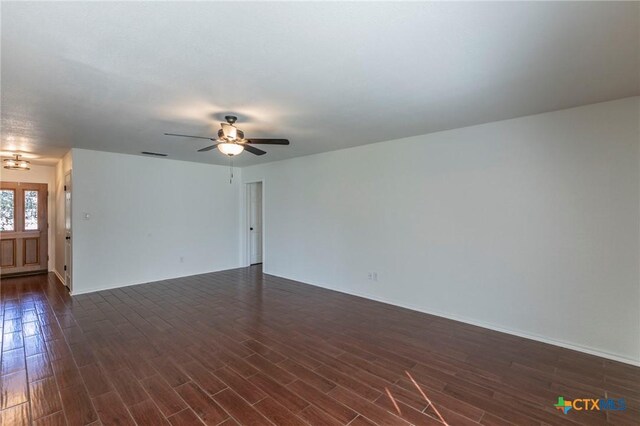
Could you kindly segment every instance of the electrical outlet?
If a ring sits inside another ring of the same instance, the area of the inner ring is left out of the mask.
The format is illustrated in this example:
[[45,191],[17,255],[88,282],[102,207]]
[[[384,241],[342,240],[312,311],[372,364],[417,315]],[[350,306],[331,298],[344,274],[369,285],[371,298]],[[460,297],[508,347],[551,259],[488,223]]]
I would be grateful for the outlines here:
[[377,272],[373,272],[372,275],[373,282],[374,281],[378,281],[378,277]]

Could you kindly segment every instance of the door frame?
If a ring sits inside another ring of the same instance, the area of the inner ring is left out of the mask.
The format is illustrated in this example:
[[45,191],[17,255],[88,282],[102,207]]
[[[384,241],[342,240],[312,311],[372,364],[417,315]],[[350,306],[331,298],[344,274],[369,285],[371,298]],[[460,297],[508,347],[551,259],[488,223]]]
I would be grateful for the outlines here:
[[[63,270],[64,278],[63,283],[68,289],[70,293],[72,293],[73,285],[73,279],[72,275],[73,267],[73,218],[72,214],[73,210],[72,208],[73,202],[73,188],[72,171],[70,170],[64,175],[63,186],[63,212],[64,236],[65,238],[63,246],[63,252],[62,254],[64,259],[63,264],[66,269]],[[68,234],[66,226],[67,214],[68,212],[70,228],[69,253],[69,259],[67,259],[67,238]],[[69,211],[67,212],[67,208],[66,195],[68,191],[70,194]],[[67,176],[69,180],[69,189],[66,188]],[[67,283],[67,277],[71,279]]]
[[[10,269],[2,274],[2,278],[47,273],[49,269],[49,263],[53,253],[49,253],[50,245],[49,240],[50,234],[50,218],[51,214],[49,202],[49,186],[48,182],[14,181],[1,180],[0,184],[1,188],[13,191],[14,195],[14,231],[1,231],[0,240],[13,241],[13,265],[8,268],[27,269],[15,271]],[[25,191],[34,190],[38,191],[38,230],[25,230]],[[38,263],[26,264],[27,251],[26,240],[37,238],[36,252]]]
[[250,203],[249,199],[250,195],[249,186],[250,184],[261,183],[262,193],[261,203],[262,229],[262,236],[261,240],[262,244],[262,265],[265,266],[267,261],[265,239],[265,192],[265,182],[262,178],[257,180],[247,181],[243,185],[243,190],[244,216],[244,220],[241,221],[242,225],[241,235],[244,242],[243,264],[246,268],[251,265],[251,246],[250,241],[251,237],[248,231],[250,225]]

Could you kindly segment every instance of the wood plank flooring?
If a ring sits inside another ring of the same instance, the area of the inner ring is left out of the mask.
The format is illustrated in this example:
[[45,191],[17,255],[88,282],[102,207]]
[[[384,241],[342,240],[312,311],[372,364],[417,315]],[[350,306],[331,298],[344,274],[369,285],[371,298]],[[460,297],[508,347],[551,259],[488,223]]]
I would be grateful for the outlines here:
[[[259,266],[158,282],[71,297],[53,274],[3,280],[0,289],[0,314],[2,354],[0,360],[0,425],[238,425],[442,425],[437,414],[424,398],[423,391],[449,425],[544,425],[640,424],[640,368],[488,330],[263,274]],[[561,412],[553,407],[558,398],[626,398],[626,411]]]

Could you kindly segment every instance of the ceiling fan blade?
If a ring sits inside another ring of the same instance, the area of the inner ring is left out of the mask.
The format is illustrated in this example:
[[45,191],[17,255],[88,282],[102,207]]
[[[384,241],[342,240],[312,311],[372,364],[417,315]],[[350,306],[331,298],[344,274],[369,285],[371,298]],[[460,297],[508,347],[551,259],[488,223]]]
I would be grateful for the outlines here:
[[243,144],[245,150],[253,154],[258,155],[262,155],[266,154],[266,152],[262,150],[252,146],[245,144]]
[[288,145],[290,144],[289,140],[285,139],[255,139],[254,138],[246,140],[246,143],[253,144],[263,144],[282,145]]
[[218,144],[214,144],[210,146],[208,146],[206,147],[198,150],[198,152],[204,152],[212,150],[216,148]]
[[173,136],[183,137],[194,138],[212,140],[216,140],[214,139],[209,137],[205,137],[188,135],[178,134],[168,133],[164,133],[164,135]]

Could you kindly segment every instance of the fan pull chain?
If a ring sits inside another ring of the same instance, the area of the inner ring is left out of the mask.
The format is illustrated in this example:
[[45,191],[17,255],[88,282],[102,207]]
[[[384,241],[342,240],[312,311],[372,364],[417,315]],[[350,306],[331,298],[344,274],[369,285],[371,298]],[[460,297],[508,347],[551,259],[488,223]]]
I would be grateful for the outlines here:
[[231,157],[230,162],[230,184],[232,184],[233,176],[233,160]]

